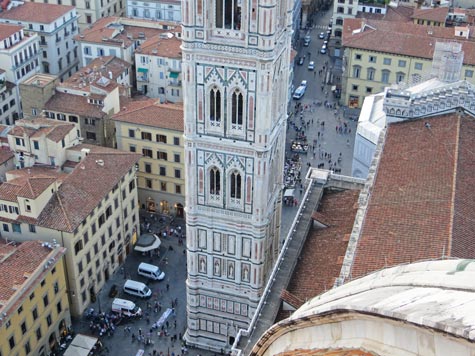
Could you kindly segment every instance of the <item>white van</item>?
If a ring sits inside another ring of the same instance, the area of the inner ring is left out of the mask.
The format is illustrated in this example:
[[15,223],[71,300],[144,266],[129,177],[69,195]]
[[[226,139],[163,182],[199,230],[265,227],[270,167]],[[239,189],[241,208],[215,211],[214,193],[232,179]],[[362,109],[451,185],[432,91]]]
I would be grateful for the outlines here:
[[138,306],[137,308],[136,304],[131,301],[123,299],[117,298],[115,298],[112,303],[112,311],[116,313],[130,317],[136,316],[140,316],[142,315],[142,311]]
[[142,298],[150,298],[152,294],[152,291],[143,283],[131,280],[127,280],[124,285],[123,289],[126,293]]
[[164,279],[165,277],[165,273],[160,270],[158,266],[153,265],[142,262],[138,267],[138,274],[153,280],[157,280],[160,281]]

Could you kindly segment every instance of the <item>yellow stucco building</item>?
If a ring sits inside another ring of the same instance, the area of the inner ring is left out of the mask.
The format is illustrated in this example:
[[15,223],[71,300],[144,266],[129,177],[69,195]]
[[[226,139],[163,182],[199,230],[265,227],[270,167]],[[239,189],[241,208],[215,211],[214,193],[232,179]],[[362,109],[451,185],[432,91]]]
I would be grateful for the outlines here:
[[180,217],[184,216],[185,189],[184,178],[184,153],[183,132],[184,128],[183,115],[183,106],[176,104],[161,104],[155,99],[128,102],[119,113],[113,116],[116,129],[117,148],[124,151],[142,153],[137,174],[138,180],[138,197],[140,207],[151,212],[158,212]]
[[0,355],[35,355],[44,356],[57,349],[61,338],[66,333],[71,323],[63,257],[65,253],[65,248],[39,241],[27,241],[20,244],[9,243],[0,241],[0,275],[2,279],[0,290]]
[[350,107],[361,107],[365,96],[380,92],[392,84],[401,82],[416,83],[428,79],[431,73],[435,44],[439,42],[460,42],[464,56],[460,79],[465,79],[475,85],[474,73],[475,69],[475,42],[469,38],[468,28],[456,27],[452,28],[442,27],[430,27],[404,22],[397,22],[362,19],[346,19],[344,23],[343,42],[344,49],[341,104]]

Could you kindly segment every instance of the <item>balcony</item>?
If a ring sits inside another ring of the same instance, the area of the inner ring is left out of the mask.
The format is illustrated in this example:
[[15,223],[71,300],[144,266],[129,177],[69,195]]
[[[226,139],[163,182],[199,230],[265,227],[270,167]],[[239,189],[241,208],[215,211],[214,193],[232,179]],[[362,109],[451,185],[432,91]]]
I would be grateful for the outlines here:
[[182,85],[182,81],[180,80],[170,80],[168,83],[169,86],[177,87],[181,87]]

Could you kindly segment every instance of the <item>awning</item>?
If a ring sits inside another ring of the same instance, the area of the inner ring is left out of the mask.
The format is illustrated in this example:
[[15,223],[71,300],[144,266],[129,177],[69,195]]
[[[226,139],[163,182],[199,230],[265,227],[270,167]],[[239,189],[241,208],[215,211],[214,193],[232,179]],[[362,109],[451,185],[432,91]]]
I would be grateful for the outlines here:
[[155,234],[144,234],[139,237],[137,242],[134,248],[135,251],[142,252],[146,252],[159,248],[161,244],[160,238]]
[[170,72],[169,76],[170,78],[174,78],[174,79],[178,78],[179,74],[179,72]]
[[147,73],[148,71],[148,69],[144,68],[138,68],[137,70],[138,72]]
[[81,334],[77,334],[71,343],[69,347],[65,350],[64,356],[88,356],[93,349],[97,342],[97,338]]

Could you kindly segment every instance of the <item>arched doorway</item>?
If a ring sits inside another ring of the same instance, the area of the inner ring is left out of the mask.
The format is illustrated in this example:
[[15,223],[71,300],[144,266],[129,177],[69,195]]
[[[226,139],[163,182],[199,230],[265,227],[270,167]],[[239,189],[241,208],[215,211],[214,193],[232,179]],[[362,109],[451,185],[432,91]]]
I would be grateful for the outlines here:
[[165,214],[169,214],[169,208],[170,210],[169,202],[165,200],[162,200],[160,203],[161,213]]
[[147,211],[152,212],[156,212],[156,204],[153,198],[149,197],[147,199]]
[[53,331],[50,336],[48,341],[50,350],[53,352],[56,352],[58,348],[58,346],[55,332]]
[[58,329],[59,334],[61,337],[62,338],[66,337],[68,332],[67,329],[66,323],[64,319],[63,318],[59,324]]
[[182,204],[178,203],[176,205],[176,216],[180,218],[183,218],[184,216],[184,208]]

